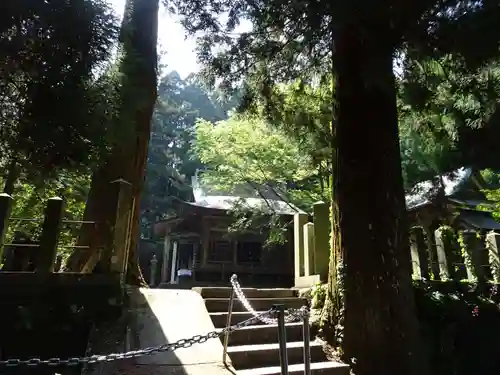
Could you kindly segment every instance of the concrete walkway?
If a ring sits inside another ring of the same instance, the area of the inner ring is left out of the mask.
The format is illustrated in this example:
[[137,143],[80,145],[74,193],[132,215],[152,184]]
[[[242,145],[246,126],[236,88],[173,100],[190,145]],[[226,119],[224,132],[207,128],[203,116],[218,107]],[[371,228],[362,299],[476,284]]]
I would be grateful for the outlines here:
[[[128,290],[130,310],[120,321],[108,327],[102,327],[91,336],[89,347],[91,354],[103,354],[113,352],[119,352],[157,346],[192,337],[196,335],[202,335],[215,330],[202,298],[199,293],[190,290],[158,289],[132,289]],[[222,364],[223,347],[219,339],[215,338],[203,343],[169,352],[103,364],[87,369],[84,373],[93,375],[100,374],[154,375],[159,374],[192,375],[227,375],[235,372]]]

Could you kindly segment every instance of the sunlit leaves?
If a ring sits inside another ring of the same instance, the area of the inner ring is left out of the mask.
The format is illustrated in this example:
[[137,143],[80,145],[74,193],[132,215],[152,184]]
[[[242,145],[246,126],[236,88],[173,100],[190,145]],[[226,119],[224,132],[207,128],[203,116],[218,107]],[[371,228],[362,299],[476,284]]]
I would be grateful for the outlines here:
[[275,189],[281,193],[285,199],[301,206],[306,206],[316,199],[320,200],[318,193],[314,188],[305,192],[301,189],[287,187],[297,185],[316,178],[317,171],[314,167],[311,156],[301,151],[299,143],[281,130],[269,124],[261,118],[248,116],[237,116],[215,124],[205,121],[199,121],[196,126],[196,140],[193,145],[194,154],[209,168],[202,174],[205,181],[216,188],[225,191],[236,191],[240,186],[249,184],[257,189],[257,193],[261,189]]
[[500,123],[495,119],[500,91],[500,69],[497,61],[472,71],[459,56],[447,55],[439,59],[407,60],[404,77],[400,87],[400,133],[404,174],[409,185],[440,173],[445,173],[463,166],[498,168],[498,147],[489,143],[498,138],[496,134],[500,131]]
[[[6,239],[6,243],[13,243],[19,235],[34,241],[38,241],[44,216],[45,205],[50,197],[61,197],[65,201],[64,221],[75,221],[82,220],[91,176],[77,172],[61,172],[57,178],[51,181],[41,181],[21,179],[17,185],[13,195],[13,206]],[[75,245],[79,229],[82,224],[78,223],[63,223],[59,240],[60,252],[66,256],[72,250],[71,246]]]

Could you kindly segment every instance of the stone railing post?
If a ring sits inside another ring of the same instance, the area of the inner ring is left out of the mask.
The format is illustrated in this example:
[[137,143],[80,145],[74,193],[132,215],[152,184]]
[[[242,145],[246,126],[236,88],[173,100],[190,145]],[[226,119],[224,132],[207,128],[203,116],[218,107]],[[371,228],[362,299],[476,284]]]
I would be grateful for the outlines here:
[[172,263],[170,277],[170,284],[175,284],[177,279],[177,267],[178,247],[178,243],[176,240],[174,243],[173,241],[172,256]]
[[486,235],[486,244],[489,254],[489,260],[493,279],[495,283],[500,283],[500,234],[496,233],[492,231]]
[[162,264],[160,280],[160,287],[161,287],[167,284],[169,280],[168,277],[168,273],[170,262],[171,241],[169,235],[167,234],[164,239],[163,253],[162,260]]
[[39,250],[36,257],[35,272],[46,273],[53,272],[55,266],[57,251],[64,209],[64,201],[59,197],[49,198],[46,207],[44,221],[42,225],[42,231],[39,244]]
[[479,252],[480,250],[479,248],[480,242],[476,232],[471,230],[467,230],[460,232],[463,240],[463,249],[464,263],[465,263],[468,280],[473,281],[485,281],[485,273],[483,267],[483,263]]
[[121,282],[123,281],[126,273],[129,235],[129,228],[132,205],[132,185],[128,182],[122,179],[118,179],[110,183],[112,191],[113,202],[110,202],[113,206],[112,214],[107,224],[109,229],[109,241],[103,255],[101,260],[103,264],[109,271],[120,275]]
[[440,280],[444,281],[450,279],[450,273],[447,256],[447,251],[446,247],[447,245],[444,240],[443,235],[444,237],[443,228],[439,228],[434,231],[436,246],[437,258],[439,266],[439,276]]
[[303,213],[296,213],[294,216],[294,277],[298,278],[304,275],[304,237],[303,226],[307,223],[308,219],[308,215]]
[[421,227],[412,227],[410,230],[410,239],[411,259],[412,263],[413,277],[417,279],[429,279],[429,267],[428,254],[424,231]]
[[303,226],[304,238],[304,276],[309,276],[314,274],[315,254],[315,244],[314,231],[315,225],[309,222]]
[[437,257],[437,253],[435,243],[435,235],[433,231],[428,226],[424,226],[423,229],[425,236],[425,241],[427,245],[429,264],[430,262],[429,268],[431,273],[430,277],[434,280],[439,280],[440,278],[439,262]]
[[329,207],[327,203],[322,202],[318,202],[313,205],[314,236],[314,274],[319,275],[322,282],[326,282],[328,278],[329,261],[330,253],[330,226]]
[[156,277],[158,261],[156,257],[156,254],[153,254],[153,256],[150,262],[150,280],[149,285],[150,287],[154,287],[156,284]]

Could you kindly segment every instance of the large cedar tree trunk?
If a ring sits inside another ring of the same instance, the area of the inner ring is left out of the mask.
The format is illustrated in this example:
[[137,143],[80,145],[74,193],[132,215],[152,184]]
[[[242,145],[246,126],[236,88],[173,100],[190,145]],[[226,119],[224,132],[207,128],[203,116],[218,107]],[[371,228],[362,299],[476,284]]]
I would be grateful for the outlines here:
[[[94,173],[85,211],[84,220],[106,223],[114,208],[109,205],[111,191],[109,187],[111,181],[121,178],[132,184],[132,194],[135,199],[135,207],[132,212],[128,273],[127,282],[134,284],[144,284],[138,261],[137,244],[140,196],[143,187],[152,116],[157,96],[157,24],[159,5],[159,0],[127,0],[122,24],[121,37],[122,59],[120,69],[123,79],[121,89],[121,104],[119,118],[120,126],[118,139],[105,163]],[[106,244],[108,233],[102,225],[86,225],[80,235],[80,243],[92,245],[93,250]],[[74,271],[82,269],[89,259],[89,251],[73,253],[67,264],[67,268]]]
[[13,156],[10,161],[8,166],[4,184],[3,193],[5,193],[11,195],[14,193],[15,185],[19,177],[19,168],[16,160]]
[[336,166],[332,192],[332,252],[325,315],[331,325],[343,328],[341,346],[344,357],[352,366],[356,375],[427,375],[426,362],[422,355],[411,280],[411,268],[404,194],[400,158],[395,85],[393,73],[393,45],[388,24],[379,18],[376,25],[351,23],[338,29],[335,36],[335,67],[338,77],[337,88],[338,118],[334,125],[336,137]]

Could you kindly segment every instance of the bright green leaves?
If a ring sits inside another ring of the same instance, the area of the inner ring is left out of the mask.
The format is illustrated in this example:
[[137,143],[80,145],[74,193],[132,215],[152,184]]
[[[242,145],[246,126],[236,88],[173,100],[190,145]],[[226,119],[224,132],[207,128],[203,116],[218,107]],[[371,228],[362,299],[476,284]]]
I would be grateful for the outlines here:
[[[279,129],[258,117],[242,116],[237,116],[215,124],[205,121],[199,121],[196,125],[196,140],[193,145],[194,154],[209,168],[203,175],[204,181],[218,190],[236,192],[240,186],[249,184],[257,189],[276,189],[285,200],[308,209],[315,200],[321,199],[320,191],[317,180],[317,170],[310,155],[301,151],[299,142]],[[300,186],[308,184],[307,189]]]
[[272,183],[283,184],[289,181],[299,181],[311,176],[312,172],[309,156],[300,154],[298,143],[289,137],[282,131],[274,128],[261,119],[253,117],[234,117],[216,124],[205,121],[198,121],[196,125],[196,141],[193,146],[194,152],[204,164],[215,167],[221,184],[227,188],[231,185],[251,181],[258,184]]

